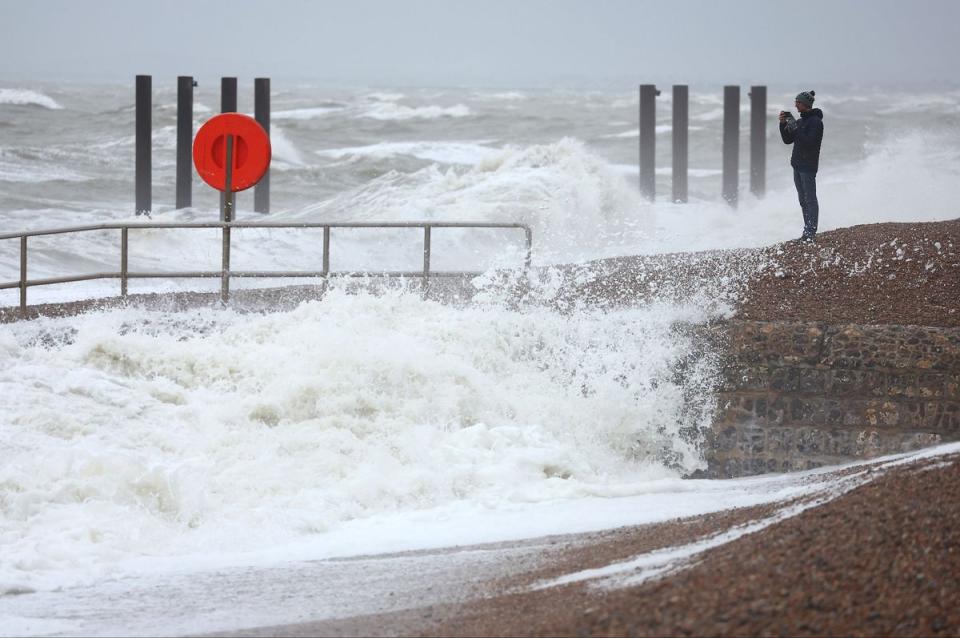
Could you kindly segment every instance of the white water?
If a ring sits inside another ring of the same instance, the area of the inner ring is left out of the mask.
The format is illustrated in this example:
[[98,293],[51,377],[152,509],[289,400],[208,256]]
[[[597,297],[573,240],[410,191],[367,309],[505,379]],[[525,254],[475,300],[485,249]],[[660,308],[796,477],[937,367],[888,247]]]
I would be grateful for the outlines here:
[[[704,481],[669,478],[649,480],[633,495],[614,498],[586,497],[535,503],[502,504],[495,508],[463,500],[427,510],[394,512],[351,521],[334,531],[302,537],[301,541],[261,548],[256,554],[231,555],[221,551],[174,557],[152,556],[124,563],[94,584],[0,598],[0,635],[124,635],[189,634],[329,619],[414,608],[430,604],[455,602],[470,596],[470,585],[535,570],[539,554],[556,549],[548,541],[516,544],[510,541],[660,522],[674,518],[796,499],[821,502],[882,475],[884,470],[921,459],[956,453],[960,445],[952,444],[924,451],[877,460],[880,471],[850,471],[843,477],[832,476],[829,469],[724,481]],[[625,581],[639,581],[688,566],[695,555],[801,511],[793,506],[773,516],[687,545],[663,549],[594,571],[560,577],[559,583],[612,575],[615,580],[599,581],[600,586],[618,586]],[[442,547],[453,549],[414,555],[393,553]],[[474,548],[470,544],[506,541],[506,546]],[[356,557],[348,561],[330,560],[346,556]]]
[[[206,311],[169,314],[123,311],[6,327],[0,338],[0,423],[4,424],[0,534],[7,549],[0,558],[0,580],[7,588],[56,586],[69,573],[88,568],[96,572],[115,561],[140,555],[208,551],[249,551],[336,529],[345,521],[388,512],[423,509],[461,501],[487,506],[589,496],[622,496],[644,490],[647,480],[675,474],[661,464],[667,458],[687,472],[701,465],[695,442],[680,436],[679,429],[707,426],[708,410],[690,416],[698,401],[681,400],[684,389],[673,376],[691,344],[671,328],[674,321],[704,319],[703,310],[657,307],[564,317],[548,310],[508,311],[496,304],[456,310],[400,291],[382,296],[333,292],[321,302],[304,304],[294,312],[261,316]],[[686,371],[685,389],[708,384],[713,368],[709,359]]]
[[40,92],[32,90],[19,88],[0,88],[0,105],[35,106],[50,109],[62,109],[63,107],[54,99]]

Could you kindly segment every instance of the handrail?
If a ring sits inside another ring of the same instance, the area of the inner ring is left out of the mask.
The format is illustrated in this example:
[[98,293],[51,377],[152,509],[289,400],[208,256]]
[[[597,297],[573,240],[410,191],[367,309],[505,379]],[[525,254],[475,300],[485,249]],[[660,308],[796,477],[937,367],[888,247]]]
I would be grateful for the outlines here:
[[[532,254],[532,230],[529,225],[518,223],[421,221],[404,222],[194,222],[172,223],[117,222],[0,234],[0,240],[20,239],[20,277],[18,281],[0,282],[0,290],[15,288],[20,289],[20,311],[25,317],[27,305],[27,288],[35,286],[101,279],[120,279],[120,294],[127,297],[128,279],[166,278],[221,278],[221,299],[225,304],[229,298],[229,282],[232,277],[251,278],[317,277],[328,278],[333,276],[356,277],[376,276],[389,277],[422,277],[425,290],[430,277],[476,276],[479,272],[441,271],[430,271],[432,228],[465,228],[520,229],[524,231],[526,248],[523,268],[530,269]],[[420,228],[424,229],[423,244],[423,269],[418,271],[391,271],[375,272],[353,271],[331,272],[329,267],[330,245],[330,231],[335,228]],[[129,229],[215,229],[222,230],[222,262],[220,271],[129,272],[128,265]],[[30,280],[27,276],[28,252],[28,238],[32,237],[76,233],[103,230],[121,230],[121,262],[119,271]],[[231,230],[247,228],[323,228],[322,271],[230,271]]]
[[532,238],[532,232],[529,225],[520,223],[416,221],[414,222],[236,222],[197,222],[163,223],[119,222],[27,231],[15,233],[0,234],[0,240],[88,231],[132,229],[156,229],[222,228],[226,227],[237,228],[423,228],[427,227],[438,228],[511,228],[524,229]]

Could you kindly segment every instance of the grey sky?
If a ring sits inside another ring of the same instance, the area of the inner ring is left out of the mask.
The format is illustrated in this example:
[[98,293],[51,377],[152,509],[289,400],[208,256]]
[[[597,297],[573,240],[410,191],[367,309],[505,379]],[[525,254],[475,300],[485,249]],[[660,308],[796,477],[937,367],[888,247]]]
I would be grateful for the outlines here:
[[646,2],[623,0],[292,0],[215,2],[208,0],[0,0],[0,82],[19,80],[126,80],[135,74],[215,76],[230,75],[359,84],[486,85],[494,86],[631,85],[639,82],[822,83],[958,83],[960,0],[842,0],[791,2],[740,0]]

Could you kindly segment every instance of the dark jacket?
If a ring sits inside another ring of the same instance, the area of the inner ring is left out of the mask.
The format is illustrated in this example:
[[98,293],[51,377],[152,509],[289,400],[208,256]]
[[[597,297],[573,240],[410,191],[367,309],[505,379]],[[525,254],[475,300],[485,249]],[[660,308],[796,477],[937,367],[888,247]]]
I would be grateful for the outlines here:
[[782,139],[785,144],[794,144],[791,160],[791,166],[801,172],[817,172],[818,168],[820,151],[823,134],[822,111],[818,107],[809,111],[803,112],[799,121],[789,118],[784,122],[780,122],[779,126]]

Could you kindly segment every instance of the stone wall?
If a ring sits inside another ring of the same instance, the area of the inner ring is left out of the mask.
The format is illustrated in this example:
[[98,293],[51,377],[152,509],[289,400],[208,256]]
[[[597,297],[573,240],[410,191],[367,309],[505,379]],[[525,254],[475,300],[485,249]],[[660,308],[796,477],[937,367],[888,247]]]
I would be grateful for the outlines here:
[[910,450],[960,438],[960,329],[908,326],[827,325],[818,323],[732,321],[715,333],[725,354],[717,414],[708,437],[708,476],[732,476],[803,469]]

